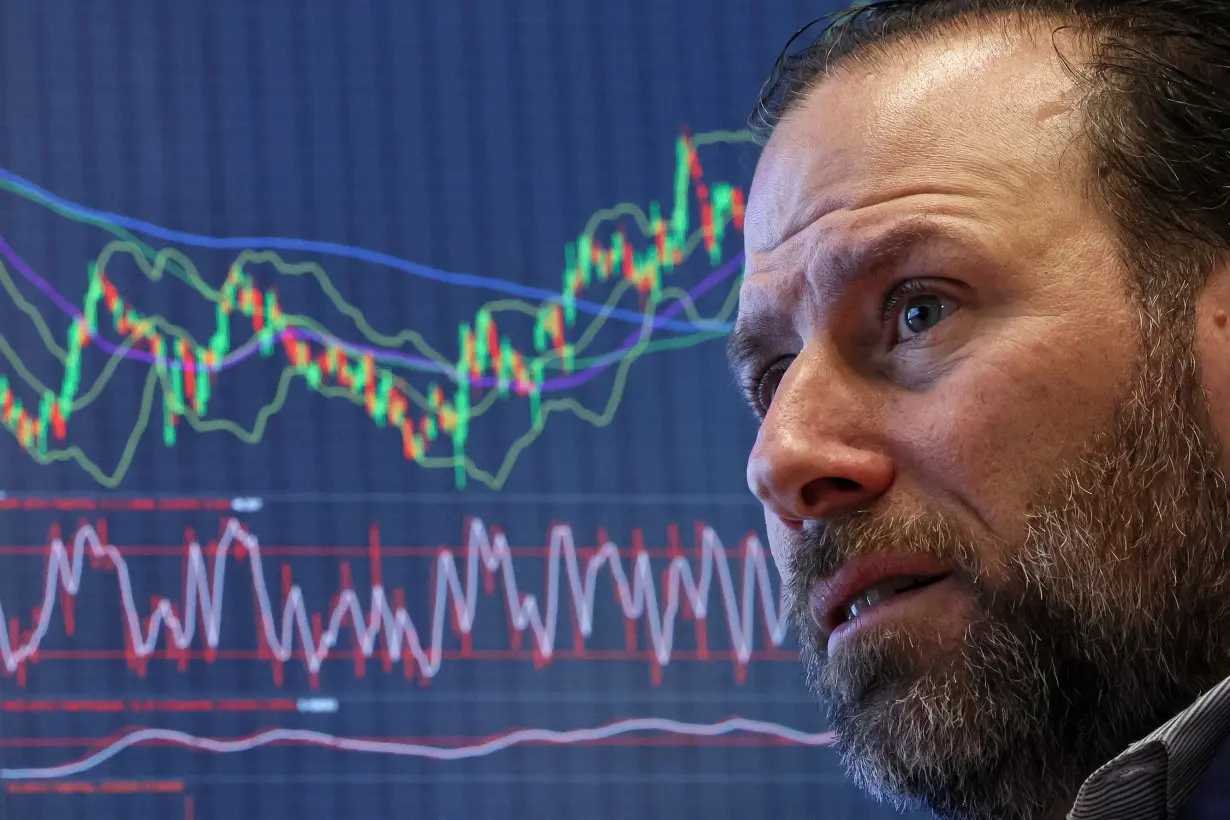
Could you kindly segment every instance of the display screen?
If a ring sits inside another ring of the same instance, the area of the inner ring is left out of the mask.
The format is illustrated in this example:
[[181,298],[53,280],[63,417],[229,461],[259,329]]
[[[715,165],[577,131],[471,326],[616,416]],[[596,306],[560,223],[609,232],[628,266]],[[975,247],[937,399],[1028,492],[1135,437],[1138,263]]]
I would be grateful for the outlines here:
[[745,127],[762,82],[792,32],[837,4],[783,0],[636,0],[630,2],[427,0],[41,0],[0,9],[0,413],[0,816],[7,819],[130,818],[177,820],[400,818],[898,817],[857,792],[842,773],[820,705],[807,693],[745,461],[757,428],[726,370],[724,342],[738,305],[744,208],[758,152]]

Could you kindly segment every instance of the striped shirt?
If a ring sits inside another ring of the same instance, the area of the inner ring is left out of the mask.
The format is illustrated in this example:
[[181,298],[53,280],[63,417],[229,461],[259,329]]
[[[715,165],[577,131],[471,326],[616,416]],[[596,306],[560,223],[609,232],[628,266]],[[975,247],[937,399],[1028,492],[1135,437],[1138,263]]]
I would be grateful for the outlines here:
[[1098,769],[1085,781],[1069,814],[1067,820],[1174,820],[1198,786],[1210,763],[1230,734],[1230,677],[1201,696],[1191,705],[1145,738],[1134,743],[1118,756]]

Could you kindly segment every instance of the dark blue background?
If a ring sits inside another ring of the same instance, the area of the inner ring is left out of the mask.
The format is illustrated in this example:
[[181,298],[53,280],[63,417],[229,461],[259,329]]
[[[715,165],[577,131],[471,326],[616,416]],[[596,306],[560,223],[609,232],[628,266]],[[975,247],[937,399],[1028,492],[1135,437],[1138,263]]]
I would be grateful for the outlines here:
[[[565,248],[595,211],[622,202],[670,201],[676,135],[743,127],[766,72],[790,33],[834,4],[799,0],[530,0],[499,2],[42,0],[0,6],[0,160],[5,168],[71,201],[200,235],[297,237],[360,246],[438,268],[559,289]],[[259,446],[182,428],[174,449],[160,444],[157,419],[121,484],[105,490],[73,463],[37,466],[8,435],[0,436],[0,487],[15,497],[259,496],[265,506],[243,520],[267,545],[361,545],[374,522],[389,544],[459,546],[469,515],[502,528],[516,545],[542,545],[551,522],[566,521],[590,545],[601,527],[623,547],[639,526],[651,546],[664,546],[668,523],[679,523],[688,544],[696,521],[711,524],[730,549],[763,524],[742,477],[754,430],[727,377],[720,340],[648,356],[634,365],[616,421],[600,429],[561,414],[520,458],[504,488],[455,490],[450,472],[421,469],[402,460],[397,434],[377,429],[349,402],[325,400],[298,382]],[[183,779],[197,818],[474,817],[877,817],[886,813],[848,785],[828,748],[520,747],[473,761],[448,763],[281,747],[222,757],[158,747],[127,751],[81,779]],[[565,729],[645,714],[706,722],[736,713],[818,732],[824,725],[793,661],[754,662],[745,685],[736,685],[730,664],[681,661],[668,667],[658,688],[642,662],[560,661],[539,672],[525,661],[447,662],[427,689],[381,673],[374,662],[360,681],[348,662],[329,662],[314,693],[300,664],[290,664],[282,689],[262,662],[195,663],[184,673],[156,660],[142,679],[118,661],[73,659],[32,665],[26,687],[0,676],[0,698],[336,697],[338,715],[0,715],[3,737],[101,737],[127,724],[150,723],[203,735],[236,736],[276,724],[355,736],[484,735],[523,725]],[[347,299],[384,332],[414,327],[442,352],[456,355],[456,326],[498,293],[444,286],[364,263],[318,257]],[[0,235],[76,305],[84,298],[86,266],[108,237],[0,192]],[[125,362],[103,398],[73,423],[71,440],[109,470],[116,463],[138,407],[144,366]],[[184,817],[183,797],[0,795],[4,818]],[[123,647],[113,574],[87,572],[73,638],[55,620],[44,649],[115,649]],[[181,283],[151,284],[119,264],[111,276],[146,313],[160,313],[205,337],[213,314]],[[109,538],[118,546],[180,544],[188,527],[210,537],[221,526],[217,514],[108,514]],[[256,360],[221,378],[209,416],[250,420],[272,393],[278,365]],[[36,556],[0,558],[0,603],[27,624],[46,570]],[[6,299],[0,303],[0,333],[44,382],[59,385],[60,373],[28,319]],[[490,470],[528,423],[524,405],[513,403],[476,426],[469,453]],[[53,523],[71,532],[80,521],[74,513],[0,511],[0,545],[43,544]],[[133,557],[137,599],[182,596],[180,561]],[[283,283],[286,303],[351,339],[359,336],[310,282]],[[706,178],[748,185],[757,154],[747,145],[702,150]],[[294,574],[317,612],[338,587],[335,559],[297,559]],[[0,769],[56,764],[84,750],[0,746]],[[225,647],[253,647],[251,603],[235,592],[226,612]],[[475,645],[507,646],[507,620],[481,603]],[[608,596],[591,646],[622,647],[623,622]],[[428,589],[426,560],[384,564],[407,592]],[[233,254],[185,249],[215,286]],[[62,340],[69,321],[27,283],[21,286]],[[612,388],[609,374],[575,392],[584,405],[599,408]],[[699,253],[675,276],[694,284],[713,268]],[[722,606],[713,596],[710,635],[723,646]],[[541,591],[541,567],[529,564],[521,575],[529,591]],[[677,646],[696,647],[691,625],[680,628]],[[426,601],[411,599],[410,610],[426,620]],[[732,235],[722,257],[737,253],[741,237]],[[228,576],[233,591],[246,582],[240,570]],[[712,313],[726,291],[702,304]]]

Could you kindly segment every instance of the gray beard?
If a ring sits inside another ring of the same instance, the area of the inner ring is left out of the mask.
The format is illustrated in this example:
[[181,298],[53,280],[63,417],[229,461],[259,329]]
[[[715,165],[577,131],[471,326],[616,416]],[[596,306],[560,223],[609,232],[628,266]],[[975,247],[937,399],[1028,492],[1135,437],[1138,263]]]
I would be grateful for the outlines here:
[[[809,685],[826,704],[843,764],[857,785],[900,810],[924,809],[959,820],[1061,817],[1090,773],[1170,718],[1230,671],[1230,611],[1224,591],[1230,583],[1230,500],[1190,345],[1166,340],[1146,347],[1134,387],[1116,409],[1115,422],[1032,500],[1024,543],[996,550],[1013,556],[1009,577],[992,586],[985,577],[974,539],[938,516],[897,517],[867,512],[811,532],[784,573]],[[805,589],[852,557],[875,552],[886,541],[949,560],[975,599],[977,616],[958,640],[907,628],[864,634],[831,659],[807,611]]]

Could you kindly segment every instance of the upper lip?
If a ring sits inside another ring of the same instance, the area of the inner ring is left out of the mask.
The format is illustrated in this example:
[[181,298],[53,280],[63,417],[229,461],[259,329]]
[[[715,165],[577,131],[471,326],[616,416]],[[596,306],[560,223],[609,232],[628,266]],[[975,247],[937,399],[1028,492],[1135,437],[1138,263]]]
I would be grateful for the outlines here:
[[850,560],[836,573],[815,583],[810,595],[810,607],[813,619],[826,635],[832,633],[845,619],[844,608],[857,594],[871,585],[886,578],[899,575],[944,576],[951,574],[953,568],[934,557],[923,555],[884,554],[860,557]]

